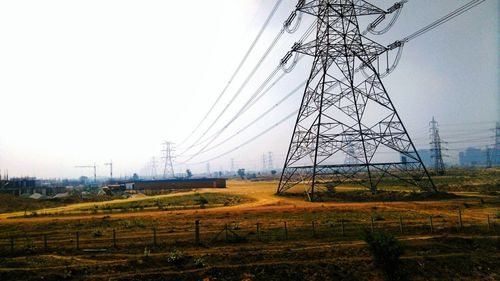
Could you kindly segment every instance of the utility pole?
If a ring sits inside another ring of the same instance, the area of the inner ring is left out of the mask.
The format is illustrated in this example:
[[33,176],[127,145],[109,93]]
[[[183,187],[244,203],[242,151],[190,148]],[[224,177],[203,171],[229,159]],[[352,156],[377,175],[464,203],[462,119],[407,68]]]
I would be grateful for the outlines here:
[[[306,187],[306,193],[311,201],[317,200],[317,189],[322,188],[324,182],[334,186],[357,179],[356,183],[369,188],[373,193],[377,193],[377,185],[387,177],[394,177],[400,181],[428,191],[436,191],[435,187],[426,169],[381,80],[382,73],[379,68],[379,64],[383,64],[388,51],[403,46],[404,42],[399,41],[386,47],[368,38],[361,32],[358,21],[360,17],[370,16],[379,16],[372,24],[382,21],[387,15],[401,8],[402,4],[398,3],[386,11],[366,1],[350,0],[317,0],[313,1],[300,1],[297,7],[297,11],[316,18],[316,38],[308,42],[297,42],[282,60],[282,65],[294,54],[313,56],[311,71],[306,84],[277,191],[279,195],[299,184]],[[355,149],[356,164],[345,164],[345,157],[350,142]],[[406,160],[387,160],[386,153],[392,153],[396,159],[402,154]],[[390,70],[388,64],[386,74]]]
[[93,171],[94,183],[97,183],[96,176],[96,166],[97,168],[96,164],[92,165],[89,165],[75,166],[75,168],[93,168]]
[[103,164],[106,166],[110,166],[110,180],[114,179],[113,178],[113,163],[111,159],[110,162],[106,163]]
[[431,150],[431,159],[433,159],[434,163],[434,170],[437,176],[438,175],[444,175],[445,173],[445,168],[443,160],[442,148],[441,144],[443,143],[440,138],[438,127],[438,123],[437,120],[436,122],[434,117],[432,117],[432,121],[428,124],[430,124],[430,137],[431,141],[430,143],[431,147],[430,152]]
[[162,158],[164,162],[163,177],[165,180],[167,177],[167,175],[173,178],[175,177],[173,165],[173,160],[174,156],[172,155],[174,150],[173,145],[173,143],[166,141],[161,145],[163,145],[163,149],[162,150],[163,154]]

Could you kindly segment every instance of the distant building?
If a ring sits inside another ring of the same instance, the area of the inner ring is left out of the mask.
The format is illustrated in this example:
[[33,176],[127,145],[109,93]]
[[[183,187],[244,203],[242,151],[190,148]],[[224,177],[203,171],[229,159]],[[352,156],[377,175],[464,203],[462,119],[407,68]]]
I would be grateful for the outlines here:
[[0,180],[0,194],[8,194],[18,196],[23,195],[30,196],[36,193],[40,194],[44,196],[50,196],[65,191],[65,187],[49,187],[41,184],[41,182],[35,178],[27,177],[25,178],[12,178],[8,180]]
[[[422,150],[417,150],[417,152],[421,159],[423,163],[426,168],[430,168],[433,167],[433,160],[431,157],[432,153],[430,149],[420,149]],[[401,162],[405,163],[408,161],[408,157],[402,154],[401,155]]]
[[226,188],[226,178],[201,178],[199,179],[183,179],[161,180],[145,180],[137,181],[133,183],[133,190],[176,190],[183,189],[206,188]]
[[491,148],[482,149],[470,147],[465,150],[459,153],[459,166],[491,166],[500,165],[500,159],[496,156],[500,153],[499,149]]

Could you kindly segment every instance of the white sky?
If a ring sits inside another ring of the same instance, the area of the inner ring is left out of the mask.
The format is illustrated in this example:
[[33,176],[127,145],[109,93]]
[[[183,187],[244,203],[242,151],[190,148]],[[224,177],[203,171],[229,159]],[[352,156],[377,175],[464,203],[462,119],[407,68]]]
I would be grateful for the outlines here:
[[[167,1],[20,1],[0,1],[0,170],[9,169],[10,176],[73,177],[91,174],[73,167],[95,163],[99,166],[98,175],[105,176],[108,169],[102,165],[113,158],[116,176],[148,172],[145,167],[152,156],[160,157],[161,142],[168,140],[179,143],[193,130],[223,88],[249,46],[276,1],[263,0]],[[396,71],[384,80],[387,89],[418,148],[426,148],[428,123],[433,114],[442,125],[442,132],[456,133],[456,123],[465,134],[479,130],[485,136],[498,119],[498,1],[488,0],[484,4],[411,42],[405,48],[402,61]],[[294,117],[265,136],[233,153],[211,162],[211,170],[229,169],[230,158],[234,158],[237,168],[260,169],[262,152],[274,151],[274,166],[281,166],[290,138],[294,123]],[[396,25],[387,36],[373,38],[385,45],[405,36],[467,2],[463,0],[410,0]],[[286,77],[246,115],[236,122],[221,137],[230,135],[272,105],[308,76],[311,59],[303,59],[291,75]],[[306,15],[300,30],[294,35],[285,35],[221,121],[227,121],[253,92],[300,36],[310,20]],[[236,91],[297,3],[284,0],[253,54],[216,109],[217,114]],[[297,108],[302,95],[301,90],[266,119],[226,144],[193,160],[199,162],[224,152],[244,142]],[[386,10],[395,1],[372,1]],[[206,170],[206,164],[192,165],[188,167],[200,173]],[[185,165],[177,165],[177,173],[185,169]],[[477,145],[487,145],[487,139]],[[207,122],[197,134],[206,129]]]

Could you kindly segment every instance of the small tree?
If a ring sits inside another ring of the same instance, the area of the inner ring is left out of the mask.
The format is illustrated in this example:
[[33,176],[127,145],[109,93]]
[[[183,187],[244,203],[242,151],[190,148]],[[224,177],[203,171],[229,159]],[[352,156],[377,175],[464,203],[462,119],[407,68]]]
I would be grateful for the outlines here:
[[274,175],[276,175],[277,171],[275,170],[271,170],[271,174]]
[[198,203],[196,204],[199,204],[201,209],[204,209],[205,208],[205,204],[208,204],[209,203],[207,199],[201,195],[198,194],[198,198],[194,200]]
[[245,169],[238,169],[237,174],[242,178],[240,179],[244,179],[245,175]]
[[185,177],[190,178],[192,177],[192,173],[190,169],[187,169],[186,172],[187,176]]
[[404,254],[405,250],[405,246],[392,235],[390,233],[381,231],[372,233],[370,230],[365,230],[362,234],[362,238],[368,245],[374,260],[375,266],[382,271],[385,280],[392,281],[407,280],[400,269],[400,256]]

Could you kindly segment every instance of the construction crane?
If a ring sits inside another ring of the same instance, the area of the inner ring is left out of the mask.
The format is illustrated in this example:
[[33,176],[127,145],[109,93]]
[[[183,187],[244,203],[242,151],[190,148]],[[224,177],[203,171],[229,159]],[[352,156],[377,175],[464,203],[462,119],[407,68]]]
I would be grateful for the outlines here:
[[110,166],[110,179],[113,179],[113,163],[111,159],[109,163],[104,163],[105,166]]
[[94,183],[96,183],[97,182],[96,177],[96,165],[94,164],[93,166],[89,165],[75,166],[75,168],[93,168],[94,176]]

